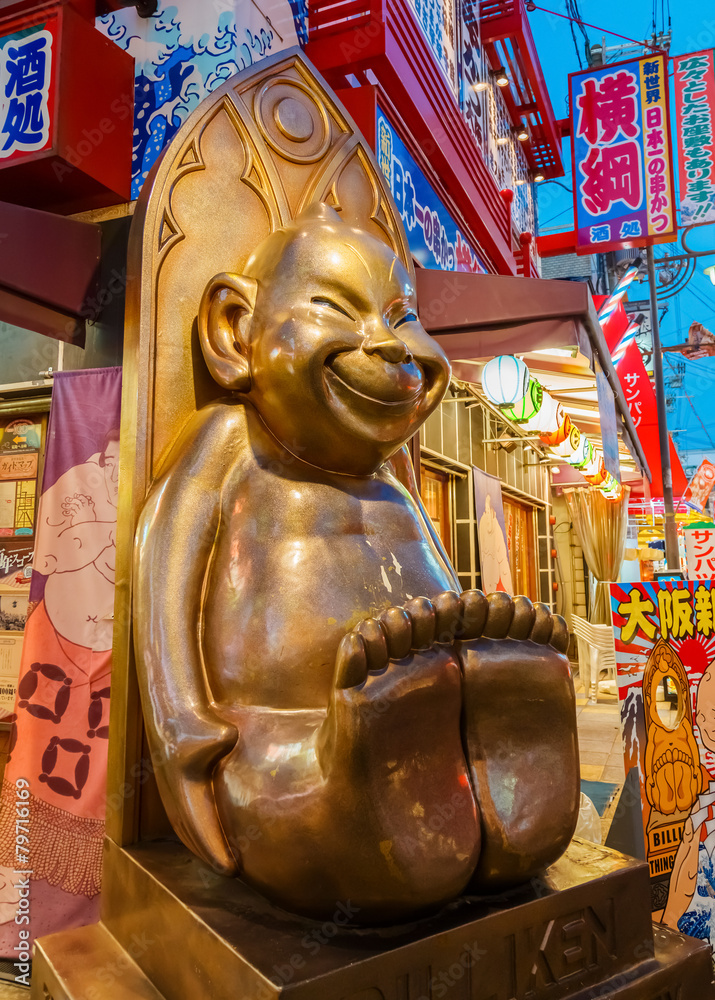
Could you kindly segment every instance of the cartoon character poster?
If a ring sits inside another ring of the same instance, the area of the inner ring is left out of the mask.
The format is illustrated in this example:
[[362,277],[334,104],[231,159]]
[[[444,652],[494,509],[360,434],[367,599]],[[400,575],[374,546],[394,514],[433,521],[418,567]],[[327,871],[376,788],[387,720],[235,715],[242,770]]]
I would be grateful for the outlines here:
[[513,587],[501,490],[501,481],[497,478],[473,466],[475,501],[475,513],[477,524],[479,553],[481,573],[481,589],[486,593],[501,591],[513,594]]
[[[117,512],[121,369],[109,368],[55,374],[29,593],[23,612],[26,622],[13,710],[9,754],[0,797],[0,956],[14,956],[18,945],[19,888],[26,886],[29,943],[39,935],[96,921],[98,912],[105,810],[111,652],[113,625],[115,536]],[[0,681],[17,667],[17,644],[0,648]],[[16,610],[3,599],[0,613]],[[10,682],[4,682],[0,691],[9,697]]]
[[646,856],[650,869],[654,918],[682,932],[715,943],[715,584],[714,580],[613,584],[611,592],[626,772],[635,767],[639,773]]

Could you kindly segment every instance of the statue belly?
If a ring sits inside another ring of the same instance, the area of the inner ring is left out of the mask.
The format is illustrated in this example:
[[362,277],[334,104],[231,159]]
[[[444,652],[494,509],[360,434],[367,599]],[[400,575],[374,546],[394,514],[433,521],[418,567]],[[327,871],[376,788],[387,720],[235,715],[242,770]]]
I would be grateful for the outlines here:
[[[213,565],[205,615],[204,648],[206,667],[214,698],[223,705],[254,704],[283,709],[327,708],[332,685],[336,652],[341,639],[360,621],[417,596],[433,596],[454,586],[428,540],[386,547],[367,535],[327,539],[323,537],[285,541],[265,546],[226,544]],[[241,553],[251,548],[251,558],[241,559]]]

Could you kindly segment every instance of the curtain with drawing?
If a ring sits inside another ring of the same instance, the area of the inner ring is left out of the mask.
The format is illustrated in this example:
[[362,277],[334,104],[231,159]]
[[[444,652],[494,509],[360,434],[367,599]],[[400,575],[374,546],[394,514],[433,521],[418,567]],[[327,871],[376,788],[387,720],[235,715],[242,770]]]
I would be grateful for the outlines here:
[[595,581],[595,587],[592,596],[590,620],[592,624],[612,624],[610,605],[609,583],[617,581],[624,556],[628,514],[629,487],[624,486],[619,501],[608,500],[598,488],[581,488],[565,489],[564,493],[574,527],[579,537],[588,567]]

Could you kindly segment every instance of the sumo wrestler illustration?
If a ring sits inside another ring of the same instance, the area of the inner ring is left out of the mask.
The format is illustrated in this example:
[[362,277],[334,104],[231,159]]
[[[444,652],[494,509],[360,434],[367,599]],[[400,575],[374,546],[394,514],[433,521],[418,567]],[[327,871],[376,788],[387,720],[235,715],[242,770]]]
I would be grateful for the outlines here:
[[[144,240],[146,284],[160,281],[149,318],[157,331],[156,371],[164,364],[164,403],[153,403],[156,470],[136,527],[133,574],[134,643],[146,728],[164,808],[182,842],[217,872],[240,878],[289,911],[326,918],[339,900],[350,900],[357,924],[385,923],[432,911],[464,892],[489,892],[523,882],[557,859],[572,838],[578,814],[579,776],[574,692],[566,656],[567,634],[564,620],[522,597],[459,590],[458,581],[419,498],[405,444],[439,403],[450,379],[447,359],[419,322],[413,267],[389,188],[360,136],[299,55],[288,54],[226,84],[180,133],[168,163],[160,167],[148,209],[140,204],[136,218],[159,219]],[[262,233],[244,257],[228,245],[246,237],[246,218]],[[184,391],[175,357],[200,387]],[[167,417],[182,391],[188,418]],[[233,218],[238,198],[255,199]]]

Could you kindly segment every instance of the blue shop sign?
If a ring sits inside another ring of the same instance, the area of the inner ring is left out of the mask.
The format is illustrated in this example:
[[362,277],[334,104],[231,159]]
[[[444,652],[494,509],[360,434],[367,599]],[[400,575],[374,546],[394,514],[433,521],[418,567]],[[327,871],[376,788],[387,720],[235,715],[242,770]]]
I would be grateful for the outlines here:
[[415,259],[426,268],[483,273],[487,270],[483,262],[462,234],[446,208],[424,176],[385,116],[378,107],[377,120],[377,160],[388,182],[406,230],[410,249]]

